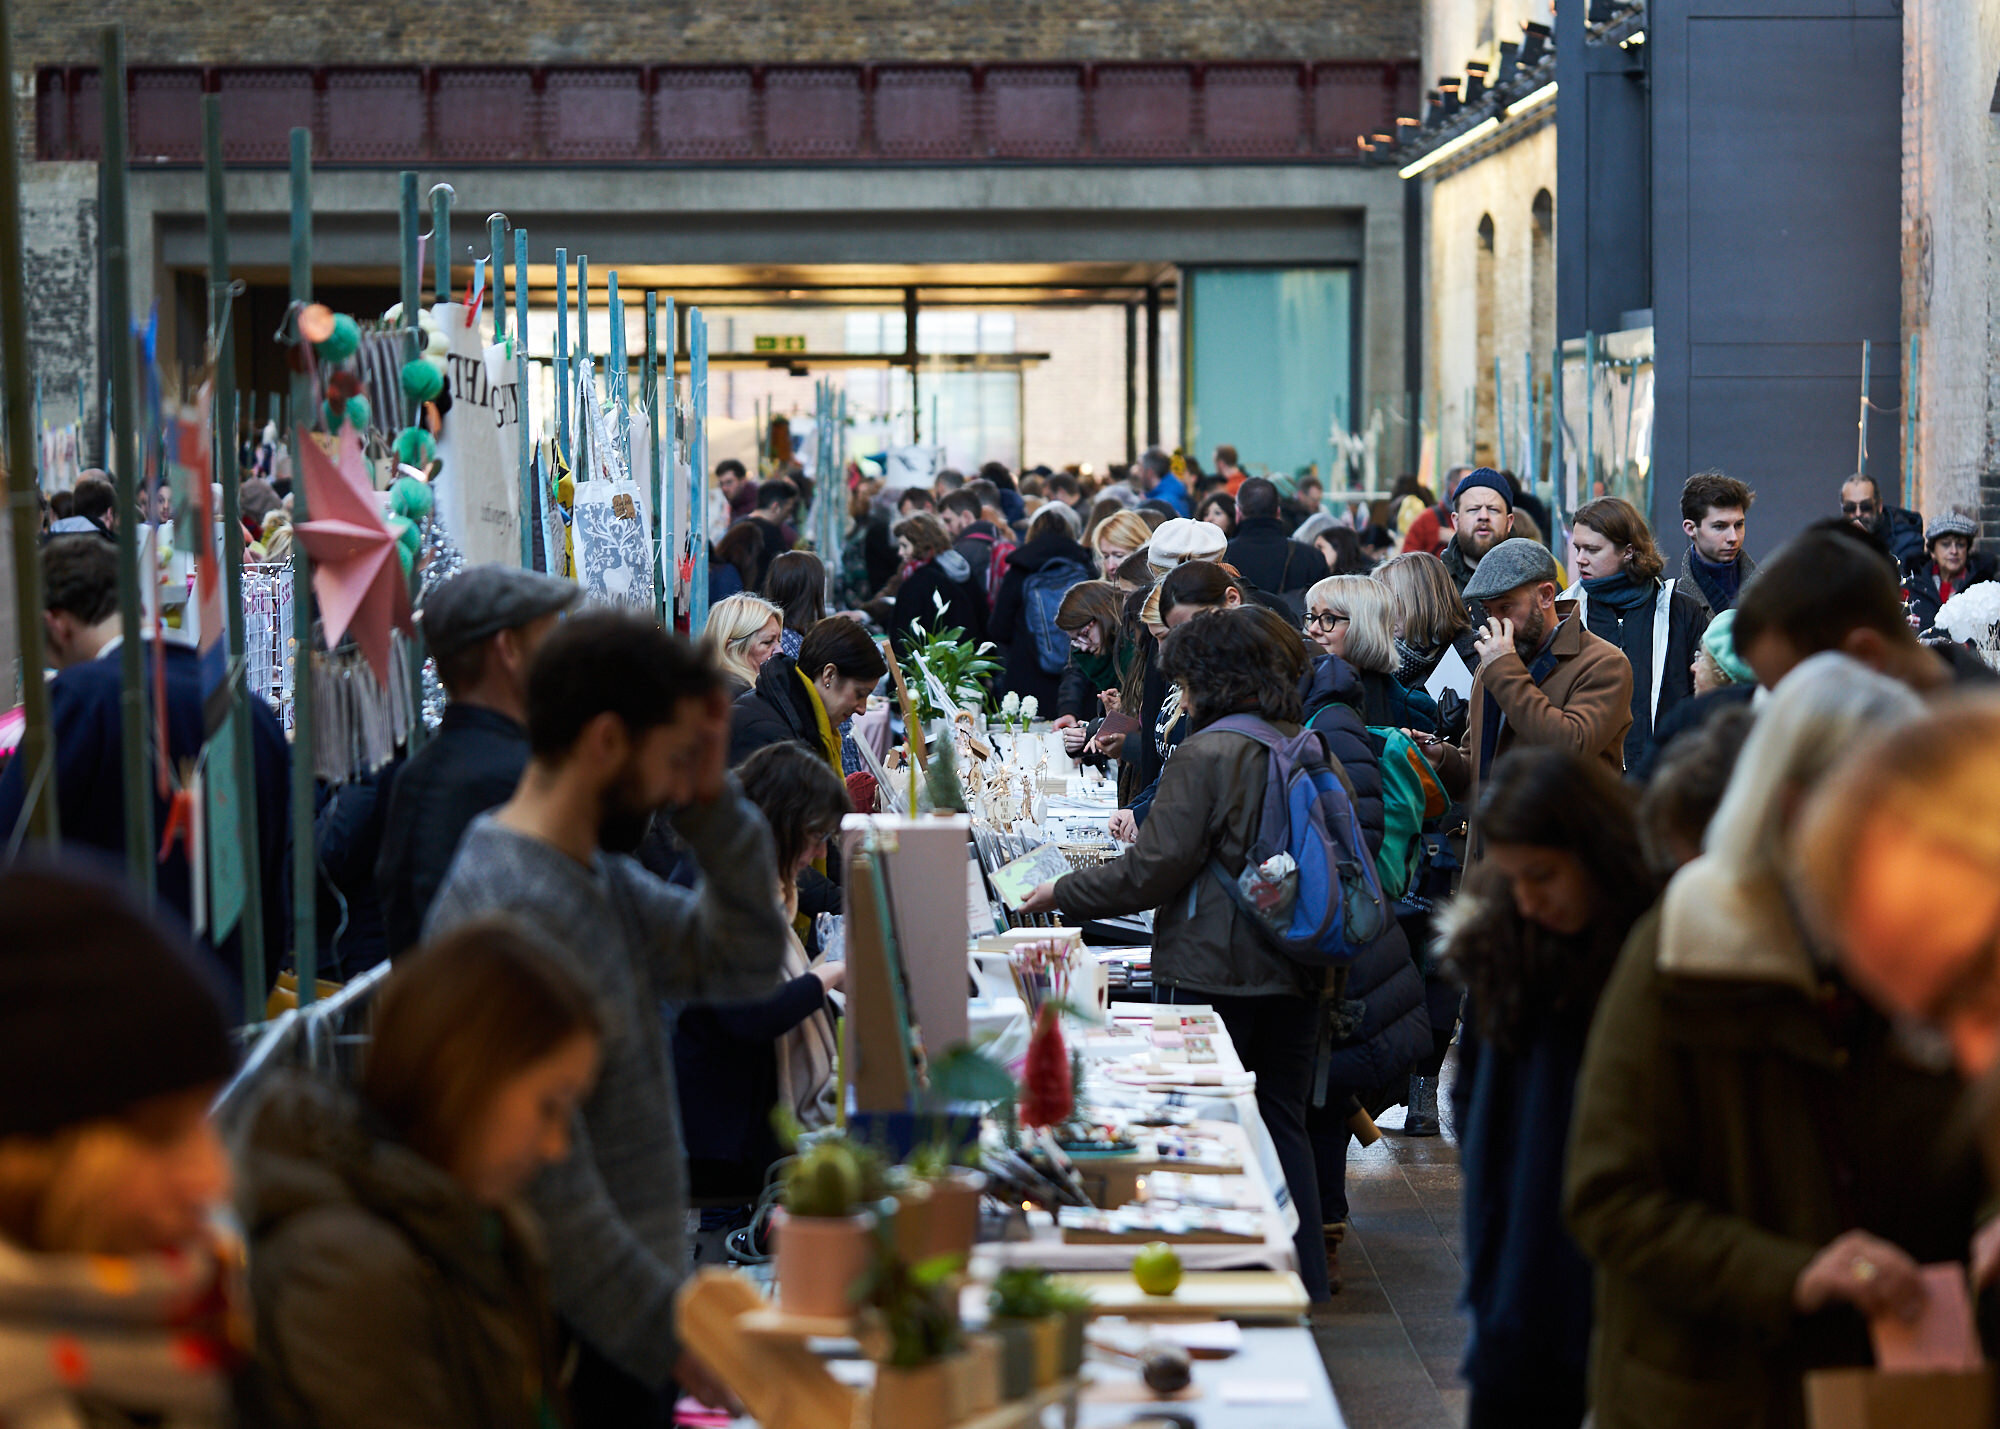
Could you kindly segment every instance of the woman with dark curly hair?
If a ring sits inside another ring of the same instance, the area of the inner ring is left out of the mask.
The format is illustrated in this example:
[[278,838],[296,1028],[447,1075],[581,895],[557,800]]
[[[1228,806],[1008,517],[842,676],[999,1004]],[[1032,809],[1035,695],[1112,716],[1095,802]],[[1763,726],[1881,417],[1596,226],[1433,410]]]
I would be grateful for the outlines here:
[[1462,1372],[1472,1388],[1468,1429],[1496,1425],[1574,1428],[1584,1416],[1592,1298],[1591,1270],[1562,1223],[1562,1177],[1575,1083],[1593,1010],[1628,933],[1653,901],[1659,887],[1642,853],[1632,792],[1600,762],[1550,746],[1523,746],[1497,760],[1480,804],[1487,854],[1468,874],[1460,896],[1442,920],[1446,968],[1469,992],[1453,1103],[1461,1147],[1470,1336]]
[[1155,909],[1153,965],[1156,1001],[1212,1004],[1255,1080],[1257,1104],[1268,1127],[1299,1216],[1300,1272],[1314,1301],[1327,1299],[1317,1181],[1305,1124],[1323,977],[1273,952],[1209,867],[1215,861],[1229,878],[1239,876],[1258,833],[1270,764],[1267,747],[1245,733],[1209,728],[1228,715],[1255,714],[1289,739],[1300,732],[1300,685],[1309,658],[1301,635],[1274,611],[1252,604],[1200,610],[1185,620],[1174,619],[1161,649],[1161,672],[1180,692],[1194,730],[1165,764],[1150,811],[1131,851],[1121,858],[1037,887],[1023,911],[1063,911],[1073,927],[1088,919]]

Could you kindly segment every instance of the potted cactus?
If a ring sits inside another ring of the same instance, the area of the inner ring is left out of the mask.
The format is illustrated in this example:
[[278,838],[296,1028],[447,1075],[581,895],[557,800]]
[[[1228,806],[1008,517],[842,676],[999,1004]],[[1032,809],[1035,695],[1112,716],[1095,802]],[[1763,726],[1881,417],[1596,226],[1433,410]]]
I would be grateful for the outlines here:
[[874,1208],[881,1174],[870,1153],[841,1137],[825,1137],[803,1146],[784,1174],[783,1206],[774,1219],[779,1305],[786,1313],[814,1317],[841,1317],[851,1314],[870,1264],[878,1216]]

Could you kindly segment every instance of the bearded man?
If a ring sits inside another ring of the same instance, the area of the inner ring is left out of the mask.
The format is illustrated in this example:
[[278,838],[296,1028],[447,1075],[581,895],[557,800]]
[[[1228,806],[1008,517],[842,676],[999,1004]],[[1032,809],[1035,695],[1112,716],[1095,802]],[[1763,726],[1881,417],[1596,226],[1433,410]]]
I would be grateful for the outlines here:
[[1525,538],[1510,538],[1487,550],[1465,591],[1468,602],[1483,601],[1484,621],[1474,638],[1479,664],[1470,695],[1471,717],[1463,743],[1457,746],[1411,730],[1446,786],[1474,812],[1467,845],[1469,859],[1482,853],[1476,812],[1482,784],[1495,759],[1518,744],[1550,744],[1603,760],[1613,772],[1622,771],[1624,738],[1631,722],[1632,669],[1622,650],[1586,630],[1573,602],[1558,600],[1559,572],[1548,549]]

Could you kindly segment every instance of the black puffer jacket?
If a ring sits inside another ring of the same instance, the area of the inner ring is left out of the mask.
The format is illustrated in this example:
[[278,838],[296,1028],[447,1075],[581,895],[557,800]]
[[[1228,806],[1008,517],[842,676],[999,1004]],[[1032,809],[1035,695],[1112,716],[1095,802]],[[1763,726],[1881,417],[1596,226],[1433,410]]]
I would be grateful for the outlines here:
[[1367,730],[1362,717],[1363,690],[1358,672],[1345,659],[1329,654],[1318,657],[1308,672],[1301,689],[1306,725],[1324,734],[1330,751],[1345,770],[1353,793],[1356,813],[1369,844],[1370,854],[1379,850],[1385,831],[1379,745]]
[[[1333,1045],[1326,1079],[1329,1087],[1353,1091],[1369,1102],[1368,1092],[1393,1084],[1432,1045],[1423,983],[1401,925],[1393,924],[1348,967],[1344,1000],[1331,1008]],[[1347,775],[1359,820],[1371,854],[1379,851],[1385,826],[1379,743],[1363,724],[1363,683],[1358,671],[1344,659],[1330,654],[1320,656],[1308,673],[1302,697],[1309,726],[1321,731]]]
[[811,694],[798,677],[795,660],[781,654],[772,656],[761,668],[756,686],[736,699],[732,708],[729,762],[734,768],[763,746],[789,741],[799,743],[819,757],[825,757]]
[[1067,578],[1071,586],[1091,578],[1091,558],[1083,546],[1066,534],[1043,535],[1013,551],[995,599],[987,634],[1000,649],[1006,665],[997,690],[1035,698],[1044,719],[1054,717],[1059,700],[1062,671],[1051,673],[1043,671],[1025,597],[1027,578],[1045,567],[1067,562],[1072,566]]

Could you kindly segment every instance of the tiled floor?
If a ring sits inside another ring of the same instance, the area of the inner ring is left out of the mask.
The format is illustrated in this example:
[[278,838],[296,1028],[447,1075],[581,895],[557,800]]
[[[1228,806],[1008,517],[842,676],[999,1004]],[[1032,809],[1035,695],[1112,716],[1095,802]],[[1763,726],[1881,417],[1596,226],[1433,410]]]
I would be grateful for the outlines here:
[[[1461,1278],[1460,1184],[1456,1142],[1446,1095],[1440,1094],[1444,1136],[1412,1139],[1399,1133],[1405,1111],[1392,1108],[1380,1121],[1384,1138],[1368,1149],[1349,1149],[1350,1232],[1340,1252],[1345,1288],[1315,1319],[1314,1332],[1349,1429],[1460,1429],[1465,1415],[1466,1391],[1456,1372],[1467,1329],[1456,1304]],[[1444,1075],[1447,1088],[1454,1068],[1448,1060]]]

